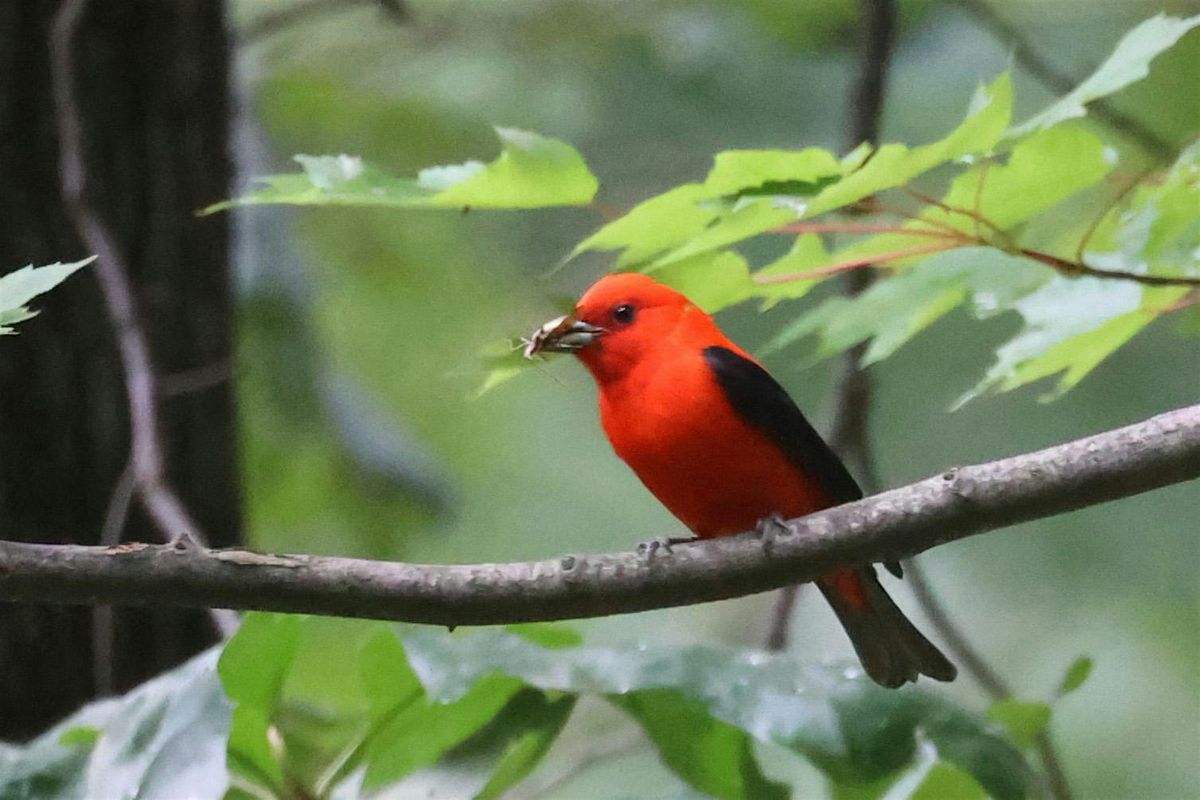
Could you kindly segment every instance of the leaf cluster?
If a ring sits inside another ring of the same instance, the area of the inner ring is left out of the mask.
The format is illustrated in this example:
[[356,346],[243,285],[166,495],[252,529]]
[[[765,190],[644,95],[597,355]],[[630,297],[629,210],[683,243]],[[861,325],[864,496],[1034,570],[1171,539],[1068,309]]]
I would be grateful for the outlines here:
[[[350,798],[380,796],[499,797],[533,773],[583,702],[605,702],[628,717],[667,769],[692,790],[717,798],[785,798],[790,787],[765,773],[757,753],[766,746],[804,758],[827,776],[835,791],[859,797],[928,797],[951,785],[971,797],[1021,798],[1027,794],[1029,769],[1020,750],[1048,720],[1048,706],[1012,703],[993,707],[989,720],[915,686],[894,692],[874,685],[857,667],[801,664],[791,657],[695,646],[589,647],[562,626],[532,625],[454,635],[427,629],[398,632],[384,622],[339,628],[340,653],[328,658],[328,623],[314,618],[251,613],[223,652],[211,651],[119,698],[90,705],[26,747],[0,749],[0,797]],[[324,685],[342,689],[337,703],[318,700],[304,688],[304,673],[319,662]],[[1076,689],[1087,671],[1073,667],[1061,691]]]
[[[648,198],[579,242],[567,259],[598,250],[616,252],[616,269],[643,271],[681,290],[710,313],[751,300],[766,308],[803,297],[835,274],[873,266],[885,273],[873,289],[856,298],[831,297],[789,319],[765,348],[769,353],[815,337],[809,361],[828,357],[866,341],[865,364],[882,360],[938,320],[960,307],[981,319],[1016,311],[1023,327],[996,350],[995,361],[958,402],[1059,375],[1047,399],[1060,396],[1151,322],[1200,303],[1200,224],[1194,212],[1200,200],[1200,142],[1186,146],[1171,165],[1149,171],[1102,140],[1087,122],[1087,105],[1148,75],[1150,62],[1200,23],[1200,16],[1179,19],[1159,14],[1129,31],[1106,61],[1074,90],[1023,122],[1013,124],[1013,87],[1007,72],[977,91],[962,122],[939,140],[918,146],[895,143],[859,147],[842,158],[822,148],[718,152],[707,176]],[[497,161],[430,168],[413,181],[391,178],[357,158],[297,156],[305,172],[267,177],[267,188],[215,207],[262,203],[444,208],[523,208],[590,204],[598,186],[579,155],[565,143],[528,133],[498,129],[503,149]],[[520,371],[519,357],[499,351],[490,356],[489,387]],[[769,243],[790,237],[782,253]]]

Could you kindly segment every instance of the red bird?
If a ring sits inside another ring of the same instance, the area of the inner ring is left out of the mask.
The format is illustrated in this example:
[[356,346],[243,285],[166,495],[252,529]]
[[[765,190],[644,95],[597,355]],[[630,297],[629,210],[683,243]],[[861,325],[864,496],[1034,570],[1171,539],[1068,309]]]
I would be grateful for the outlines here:
[[[571,352],[586,366],[598,384],[600,419],[612,446],[648,489],[699,538],[708,538],[749,531],[777,515],[791,519],[862,497],[861,489],[782,388],[751,356],[727,338],[707,315],[680,293],[641,274],[616,274],[603,277],[581,297],[571,315],[547,323],[530,339],[525,353]],[[883,686],[897,687],[921,674],[946,682],[956,677],[955,667],[907,619],[879,584],[873,565],[828,574],[817,583],[845,629],[868,675]]]

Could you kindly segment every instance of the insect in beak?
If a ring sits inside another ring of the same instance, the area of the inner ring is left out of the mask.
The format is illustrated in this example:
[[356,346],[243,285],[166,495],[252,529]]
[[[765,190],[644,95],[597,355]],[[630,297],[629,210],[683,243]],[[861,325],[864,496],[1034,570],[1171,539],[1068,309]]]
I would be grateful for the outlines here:
[[574,318],[568,315],[548,321],[533,332],[529,337],[522,340],[524,347],[523,353],[527,360],[540,353],[572,353],[584,348],[606,332],[605,329]]

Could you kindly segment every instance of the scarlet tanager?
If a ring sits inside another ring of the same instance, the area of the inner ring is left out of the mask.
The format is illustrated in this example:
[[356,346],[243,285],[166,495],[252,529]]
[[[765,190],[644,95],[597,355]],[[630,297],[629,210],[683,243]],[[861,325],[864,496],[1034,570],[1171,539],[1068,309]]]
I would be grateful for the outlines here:
[[[602,278],[582,295],[572,314],[542,326],[527,343],[526,356],[541,352],[574,352],[598,384],[601,423],[614,449],[650,491],[699,538],[711,538],[755,529],[765,520],[796,517],[860,498],[863,493],[838,458],[814,430],[784,390],[749,354],[728,339],[707,315],[680,293],[641,274],[614,274]],[[883,686],[897,687],[923,674],[941,681],[953,680],[957,669],[911,624],[880,585],[873,565],[839,570],[818,580],[818,585],[844,627],[868,675]]]

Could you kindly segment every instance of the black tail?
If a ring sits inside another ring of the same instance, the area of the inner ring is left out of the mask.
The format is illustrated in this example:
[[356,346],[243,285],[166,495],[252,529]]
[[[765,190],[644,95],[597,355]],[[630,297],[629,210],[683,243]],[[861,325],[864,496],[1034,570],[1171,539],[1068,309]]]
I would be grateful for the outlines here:
[[890,688],[898,687],[922,674],[940,681],[952,681],[957,673],[956,668],[930,641],[913,626],[880,585],[873,566],[867,567],[817,582],[845,629],[866,672],[875,682]]

